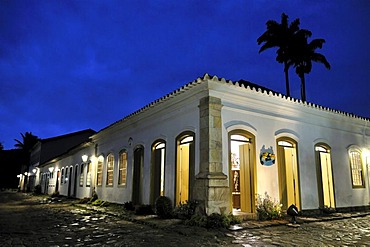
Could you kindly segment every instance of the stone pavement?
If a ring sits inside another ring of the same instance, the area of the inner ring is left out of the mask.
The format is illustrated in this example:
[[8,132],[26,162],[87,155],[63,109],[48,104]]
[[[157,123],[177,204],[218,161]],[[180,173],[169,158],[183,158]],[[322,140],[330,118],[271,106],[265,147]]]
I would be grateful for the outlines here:
[[243,246],[247,247],[252,246],[370,246],[370,212],[333,214],[319,217],[299,217],[297,226],[289,226],[288,220],[272,221],[259,221],[249,220],[238,226],[236,231],[220,230],[209,230],[202,228],[185,226],[177,220],[162,220],[152,216],[142,216],[130,215],[124,212],[121,207],[95,207],[84,204],[72,205],[78,201],[64,198],[58,198],[52,201],[44,197],[36,197],[24,194],[12,192],[0,192],[0,246]]
[[150,225],[139,222],[139,220],[126,220],[116,216],[114,212],[107,212],[93,211],[83,208],[71,205],[74,201],[67,200],[63,198],[52,201],[39,197],[35,197],[20,193],[12,192],[0,192],[0,246],[50,246],[54,247],[59,246],[229,246],[232,240],[221,231],[209,231],[203,228],[185,227],[175,222],[171,222],[171,228],[157,227],[153,224]]

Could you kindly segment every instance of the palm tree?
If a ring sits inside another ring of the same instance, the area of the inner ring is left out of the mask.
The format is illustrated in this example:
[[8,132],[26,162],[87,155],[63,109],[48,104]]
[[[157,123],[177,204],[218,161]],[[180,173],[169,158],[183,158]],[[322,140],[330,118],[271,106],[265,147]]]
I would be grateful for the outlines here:
[[[278,47],[276,61],[284,64],[284,70],[286,82],[286,92],[287,96],[290,96],[289,79],[288,72],[290,65],[288,62],[289,60],[288,53],[288,49],[292,41],[294,34],[299,30],[300,20],[296,18],[289,26],[288,17],[285,13],[282,13],[281,20],[281,24],[273,20],[266,21],[267,30],[257,39],[258,46],[264,43],[258,52],[260,53],[270,48]],[[309,34],[310,32],[306,30],[301,31]]]
[[311,73],[312,67],[312,62],[316,62],[321,63],[328,69],[332,68],[331,67],[327,60],[325,56],[321,54],[316,52],[316,49],[320,48],[321,49],[326,40],[322,39],[314,39],[308,44],[308,39],[311,35],[304,32],[298,31],[295,35],[292,43],[288,50],[289,56],[288,66],[293,66],[295,69],[297,74],[301,80],[301,97],[302,101],[306,101],[305,78],[305,74]]
[[21,133],[22,139],[22,141],[20,141],[16,139],[14,139],[17,143],[14,145],[16,148],[24,150],[27,153],[29,153],[34,145],[39,141],[39,139],[38,137],[33,135],[32,132],[27,132],[24,134]]
[[[16,139],[13,139],[17,142],[14,146],[19,149],[21,149],[22,157],[21,156],[22,161],[21,174],[25,172],[29,172],[30,160],[30,154],[31,150],[35,144],[39,141],[39,139],[36,135],[35,137],[31,132],[27,132],[24,134],[21,133],[22,138],[22,142]],[[25,184],[23,190],[27,190],[29,189],[27,185],[27,177],[26,175]]]

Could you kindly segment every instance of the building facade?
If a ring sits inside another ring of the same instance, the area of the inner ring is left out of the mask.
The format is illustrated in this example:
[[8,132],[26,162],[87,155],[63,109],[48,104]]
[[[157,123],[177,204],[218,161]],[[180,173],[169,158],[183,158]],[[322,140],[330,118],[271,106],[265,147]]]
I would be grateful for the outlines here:
[[328,208],[348,208],[369,206],[370,129],[369,119],[334,110],[288,97],[246,81],[233,82],[206,75],[199,78],[92,135],[89,141],[74,148],[54,159],[40,165],[40,176],[49,176],[48,183],[56,185],[48,193],[56,191],[63,195],[80,198],[90,197],[95,189],[100,199],[117,203],[131,201],[135,204],[152,204],[159,195],[169,196],[175,205],[188,200],[198,200],[205,213],[228,213],[234,210],[252,214],[256,213],[256,200],[259,195],[267,194],[281,203],[285,209],[294,203],[300,210],[314,210]]

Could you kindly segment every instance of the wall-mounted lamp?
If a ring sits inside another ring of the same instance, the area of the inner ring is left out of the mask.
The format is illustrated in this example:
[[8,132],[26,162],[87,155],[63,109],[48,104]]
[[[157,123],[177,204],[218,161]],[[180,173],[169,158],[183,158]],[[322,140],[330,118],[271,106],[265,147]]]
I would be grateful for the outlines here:
[[48,169],[51,174],[54,170],[54,167],[49,167]]
[[32,172],[35,174],[37,171],[37,169],[35,168],[31,170],[33,171]]
[[24,172],[24,175],[27,176],[28,174],[28,172]]
[[81,157],[83,162],[86,163],[87,162],[89,157],[87,156],[89,155],[83,154],[85,155],[81,155],[83,156]]

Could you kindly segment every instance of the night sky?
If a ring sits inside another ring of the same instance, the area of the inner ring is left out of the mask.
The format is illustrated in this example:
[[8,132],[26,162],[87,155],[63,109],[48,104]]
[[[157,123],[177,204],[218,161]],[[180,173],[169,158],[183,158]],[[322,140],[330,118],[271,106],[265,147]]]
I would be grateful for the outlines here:
[[[266,21],[271,19],[281,22],[281,13],[286,12],[290,21],[300,17],[301,27],[312,31],[312,38],[323,38],[327,41],[319,52],[325,55],[332,67],[329,71],[321,64],[314,63],[312,71],[306,78],[307,101],[370,118],[370,0],[306,1],[250,0],[200,1],[154,1],[134,0],[130,1],[0,0],[0,140],[6,149],[14,148],[15,139],[21,139],[20,133],[31,132],[42,139],[90,128],[97,131],[135,111],[158,98],[207,73],[235,81],[244,79],[285,94],[285,81],[282,64],[275,62],[275,48],[259,54],[256,40],[266,29]],[[292,67],[290,74],[292,96],[300,98],[300,80]]]

